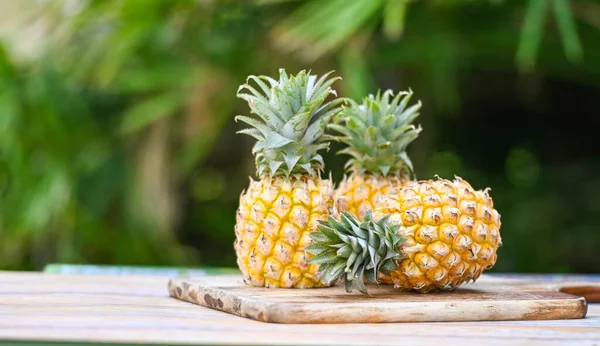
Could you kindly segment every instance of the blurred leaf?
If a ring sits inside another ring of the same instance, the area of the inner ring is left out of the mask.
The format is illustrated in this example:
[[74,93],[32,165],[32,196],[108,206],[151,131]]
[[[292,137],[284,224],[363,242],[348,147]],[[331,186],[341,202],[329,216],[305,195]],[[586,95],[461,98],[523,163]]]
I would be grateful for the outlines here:
[[573,62],[581,61],[583,53],[579,37],[577,33],[575,21],[571,9],[567,0],[553,0],[553,7],[556,20],[563,44],[567,59]]
[[16,80],[16,72],[8,57],[3,45],[0,44],[0,145],[4,146],[0,151],[9,149],[8,147],[14,139],[14,128],[21,112],[19,96],[16,91],[17,91],[19,86]]
[[362,26],[382,6],[383,0],[356,0],[352,1],[342,0],[331,0],[326,2],[318,0],[313,0],[302,6],[274,28],[271,36],[277,46],[284,51],[295,51],[306,60],[312,61],[338,48]]
[[62,167],[50,167],[44,169],[45,173],[40,178],[35,191],[30,190],[28,195],[24,197],[22,208],[20,215],[22,224],[26,227],[35,229],[41,231],[46,227],[54,222],[53,218],[60,217],[70,200],[71,191],[70,180],[66,172],[63,171]]
[[375,81],[369,68],[366,56],[366,47],[372,35],[372,31],[370,27],[355,36],[341,51],[339,55],[340,67],[340,72],[343,77],[343,84],[345,96],[352,98],[358,101],[370,93],[376,93]]
[[211,152],[215,144],[215,140],[223,128],[230,118],[224,114],[215,114],[210,123],[201,135],[197,136],[191,140],[185,148],[181,152],[177,160],[176,165],[181,175],[184,176],[190,174],[197,165],[202,163]]
[[548,8],[548,0],[529,0],[523,24],[516,57],[517,64],[521,70],[527,71],[532,69],[535,65],[535,61],[537,56],[542,38],[544,25],[545,25]]
[[[595,109],[585,94],[600,84],[600,49],[597,44],[600,7],[592,0],[503,1],[495,0],[247,0],[144,0],[88,1],[28,1],[41,6],[7,37],[9,54],[0,48],[0,268],[37,269],[51,260],[96,263],[235,265],[235,253],[231,248],[238,197],[254,167],[249,141],[236,136],[231,116],[248,110],[235,96],[236,87],[250,74],[268,74],[278,68],[340,71],[342,95],[360,98],[378,88],[404,89],[411,86],[424,102],[424,134],[410,152],[419,178],[460,175],[477,187],[491,186],[495,204],[506,220],[498,270],[594,270],[598,242],[595,194],[600,163],[594,155],[594,117],[588,126],[563,126],[569,103],[583,107],[578,116]],[[538,96],[528,105],[521,104],[522,92],[511,94],[515,68],[534,68],[537,56],[544,56],[543,68],[526,91],[540,87]],[[345,159],[335,154],[341,143],[331,143],[336,149],[322,155],[334,177],[341,179]],[[558,37],[543,42],[547,8],[552,6]],[[1,8],[0,21],[23,15]],[[523,17],[522,36],[512,25],[513,16]],[[574,151],[582,159],[565,169]],[[129,135],[150,124],[151,131]],[[264,43],[267,36],[279,49]],[[571,62],[581,60],[576,69]]]
[[406,14],[408,5],[410,0],[387,0],[384,7],[383,20],[383,30],[389,40],[397,40],[402,36],[404,29]]
[[177,90],[173,91],[168,91],[158,96],[151,97],[144,101],[136,104],[126,111],[123,116],[123,120],[120,127],[120,132],[124,134],[131,133],[141,129],[153,123],[158,120],[171,115],[178,110],[181,105],[181,102],[184,96],[180,91]]
[[429,80],[429,87],[435,99],[435,104],[438,109],[448,116],[456,116],[461,106],[461,101],[457,74],[460,66],[460,56],[459,40],[452,34],[454,25],[453,21],[443,20],[439,20],[434,24],[437,28],[437,33],[431,35],[428,39],[432,47],[427,51],[428,55],[424,58],[428,58],[427,71],[427,76]]
[[0,144],[6,146],[12,141],[14,132],[14,127],[20,112],[17,96],[9,90],[0,90],[0,114],[3,114],[0,117]]
[[267,5],[283,3],[300,1],[304,1],[302,0],[252,0],[253,3],[257,5]]
[[145,36],[148,35],[152,28],[150,23],[142,25],[131,25],[125,26],[115,34],[109,36],[104,47],[110,47],[111,54],[104,56],[101,60],[97,61],[96,71],[97,79],[101,86],[106,86],[116,78],[122,66],[135,51],[142,42]]
[[193,82],[197,77],[195,71],[190,71],[190,67],[178,64],[163,64],[154,67],[148,68],[129,69],[122,72],[115,82],[117,88],[122,92],[150,92],[164,88],[177,88],[183,85],[187,85]]

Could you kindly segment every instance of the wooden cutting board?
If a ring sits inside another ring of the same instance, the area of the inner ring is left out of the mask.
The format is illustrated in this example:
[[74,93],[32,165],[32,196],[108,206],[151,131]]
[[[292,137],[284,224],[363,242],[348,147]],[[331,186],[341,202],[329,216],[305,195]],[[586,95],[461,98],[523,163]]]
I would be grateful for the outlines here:
[[[193,278],[187,277],[171,278],[167,288],[172,297],[232,314],[264,322],[283,323],[368,323],[391,322],[426,322],[525,320],[572,319],[584,318],[587,312],[587,301],[582,295],[600,299],[600,282],[567,284],[552,283],[532,284],[525,281],[496,278],[483,275],[476,283],[464,285],[451,292],[432,292],[425,294],[399,291],[388,285],[367,287],[372,297],[364,296],[358,292],[346,293],[342,285],[327,288],[305,289],[289,289],[261,288],[245,285],[240,275],[223,275]],[[560,290],[574,292],[579,295],[567,294]]]

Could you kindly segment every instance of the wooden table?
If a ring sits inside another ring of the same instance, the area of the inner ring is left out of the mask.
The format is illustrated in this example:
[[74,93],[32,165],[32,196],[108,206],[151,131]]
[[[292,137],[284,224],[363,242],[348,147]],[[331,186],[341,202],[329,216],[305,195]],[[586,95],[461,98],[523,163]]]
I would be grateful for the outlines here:
[[167,277],[144,276],[132,277],[105,276],[60,275],[24,272],[0,272],[0,340],[112,342],[118,343],[202,344],[235,345],[365,345],[369,344],[386,345],[463,345],[467,344],[486,345],[506,344],[549,345],[557,344],[600,345],[600,304],[590,304],[587,318],[574,320],[503,322],[479,322],[321,325],[296,325],[268,324],[234,316],[170,298],[166,289]]

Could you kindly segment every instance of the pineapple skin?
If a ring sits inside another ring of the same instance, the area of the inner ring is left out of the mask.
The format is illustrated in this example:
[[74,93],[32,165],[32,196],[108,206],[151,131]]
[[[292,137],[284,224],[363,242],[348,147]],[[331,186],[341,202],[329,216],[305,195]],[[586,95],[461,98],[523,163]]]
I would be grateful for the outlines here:
[[330,179],[312,179],[307,177],[295,178],[276,177],[263,179],[258,181],[251,181],[247,191],[242,192],[236,217],[234,249],[237,255],[237,264],[243,274],[245,283],[255,286],[264,287],[301,288],[324,287],[320,280],[319,265],[308,263],[313,256],[303,249],[312,243],[310,233],[317,230],[318,220],[324,220],[330,215],[333,208],[333,185]]
[[385,177],[368,174],[361,175],[352,173],[350,176],[345,176],[339,185],[335,192],[335,217],[339,216],[341,212],[347,212],[356,217],[359,221],[363,220],[368,210],[373,210],[382,196],[393,194],[397,194],[401,188],[411,183],[407,175]]
[[380,277],[381,283],[393,283],[396,288],[407,290],[415,290],[423,293],[437,289],[452,289],[466,282],[475,281],[485,269],[491,268],[497,260],[497,248],[502,245],[500,233],[500,214],[495,210],[487,189],[483,191],[475,191],[469,183],[456,176],[454,181],[442,179],[416,182],[402,189],[396,194],[380,199],[374,212],[374,217],[384,214],[391,214],[390,221],[400,222],[398,234],[404,237],[406,241],[400,248],[406,257],[396,263],[398,269]]

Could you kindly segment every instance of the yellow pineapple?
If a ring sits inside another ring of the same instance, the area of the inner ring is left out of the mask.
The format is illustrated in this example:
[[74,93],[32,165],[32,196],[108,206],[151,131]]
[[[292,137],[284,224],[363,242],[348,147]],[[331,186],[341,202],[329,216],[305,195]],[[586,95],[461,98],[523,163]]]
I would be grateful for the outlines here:
[[317,242],[306,250],[316,255],[312,261],[321,265],[322,279],[326,282],[340,278],[346,281],[347,290],[356,287],[364,293],[363,275],[370,281],[383,280],[378,274],[386,274],[398,289],[415,290],[423,293],[436,289],[452,289],[466,282],[475,281],[485,269],[491,268],[497,260],[497,249],[501,245],[499,213],[495,210],[487,189],[483,191],[474,190],[466,181],[458,177],[453,181],[443,179],[419,181],[401,189],[397,194],[389,195],[379,200],[372,214],[368,212],[362,224],[348,214],[342,214],[341,223],[331,219],[320,227],[320,231],[310,236]]
[[410,159],[406,153],[406,148],[418,135],[422,129],[411,124],[419,114],[421,102],[409,107],[408,104],[412,96],[412,91],[396,93],[395,97],[390,89],[381,94],[370,95],[364,99],[362,105],[350,100],[350,107],[344,107],[339,116],[343,124],[331,124],[330,128],[341,134],[334,138],[348,146],[338,153],[351,156],[346,166],[350,174],[343,179],[335,193],[336,209],[340,212],[348,212],[362,220],[367,211],[373,209],[376,201],[380,196],[393,193],[413,179],[413,167]]
[[[316,76],[302,71],[295,76],[290,76],[282,69],[278,80],[263,76],[250,76],[246,84],[239,87],[238,96],[248,102],[251,112],[257,115],[259,119],[243,116],[235,117],[252,127],[239,132],[255,137],[257,142],[252,151],[256,162],[258,182],[251,179],[249,188],[241,194],[236,218],[234,247],[237,255],[237,262],[247,284],[268,287],[304,288],[321,286],[318,265],[308,263],[312,256],[304,251],[304,247],[311,243],[310,233],[317,229],[318,221],[330,215],[333,208],[333,185],[330,179],[323,179],[320,175],[325,163],[318,151],[329,147],[323,136],[327,125],[340,108],[341,98],[325,103],[326,97],[336,93],[330,87],[338,78],[328,78],[330,72],[317,80]],[[250,80],[259,88],[250,86]]]

